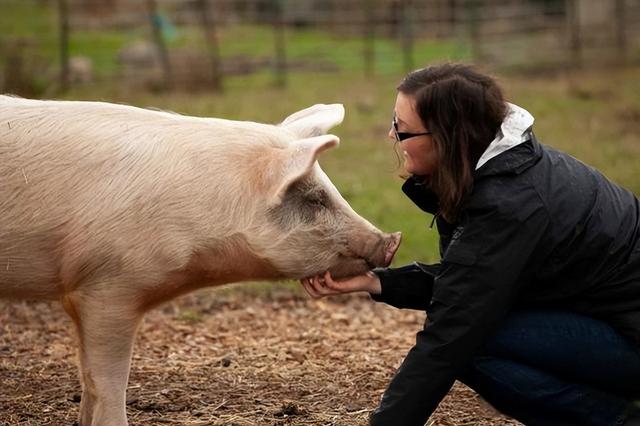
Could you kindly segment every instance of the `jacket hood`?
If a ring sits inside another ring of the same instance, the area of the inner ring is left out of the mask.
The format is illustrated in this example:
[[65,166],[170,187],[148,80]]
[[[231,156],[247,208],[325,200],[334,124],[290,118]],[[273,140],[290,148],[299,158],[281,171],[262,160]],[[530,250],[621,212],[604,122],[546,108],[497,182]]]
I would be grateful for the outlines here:
[[483,166],[486,162],[504,152],[530,139],[529,132],[534,122],[534,117],[526,110],[514,104],[507,103],[508,112],[495,139],[491,142],[478,161],[476,165],[476,170]]

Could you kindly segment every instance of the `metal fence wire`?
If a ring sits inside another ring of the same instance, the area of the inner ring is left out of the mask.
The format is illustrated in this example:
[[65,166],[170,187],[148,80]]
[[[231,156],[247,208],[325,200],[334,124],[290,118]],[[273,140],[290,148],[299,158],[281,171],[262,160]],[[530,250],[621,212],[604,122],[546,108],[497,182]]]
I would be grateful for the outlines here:
[[640,60],[640,0],[236,0],[2,0],[3,12],[0,16],[0,62],[2,91],[34,96],[76,85],[111,82],[156,90],[180,89],[222,91],[227,80],[240,77],[285,86],[291,73],[360,73],[364,76],[396,74],[436,61],[459,60],[517,69],[565,68],[636,63]]

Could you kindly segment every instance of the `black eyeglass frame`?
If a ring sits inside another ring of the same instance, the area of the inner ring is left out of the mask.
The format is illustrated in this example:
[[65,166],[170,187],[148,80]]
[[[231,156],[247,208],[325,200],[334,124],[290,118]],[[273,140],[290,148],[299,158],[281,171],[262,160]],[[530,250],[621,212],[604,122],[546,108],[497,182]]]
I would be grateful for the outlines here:
[[392,130],[393,128],[395,138],[397,142],[401,142],[407,139],[418,136],[427,135],[432,135],[432,132],[415,133],[403,132],[399,132],[398,129],[398,124],[396,115],[394,115],[392,119]]

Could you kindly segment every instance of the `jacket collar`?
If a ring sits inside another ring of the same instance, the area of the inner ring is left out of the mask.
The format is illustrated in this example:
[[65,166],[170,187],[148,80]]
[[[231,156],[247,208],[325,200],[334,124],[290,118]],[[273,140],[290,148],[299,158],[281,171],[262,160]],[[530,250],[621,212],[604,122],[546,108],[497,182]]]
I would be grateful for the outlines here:
[[439,209],[439,205],[437,197],[431,190],[428,185],[424,183],[423,177],[417,176],[411,176],[406,180],[402,186],[402,190],[408,198],[422,210],[428,213],[435,215]]
[[527,137],[526,141],[512,148],[489,160],[479,168],[473,172],[474,182],[476,182],[481,178],[488,176],[502,174],[519,174],[530,167],[538,161],[542,155],[542,148],[532,131],[528,131]]
[[475,168],[478,169],[491,159],[512,148],[530,139],[529,133],[534,123],[534,117],[526,110],[516,105],[510,103],[506,103],[507,113],[494,139],[488,146],[478,161]]
[[[542,155],[542,148],[534,136],[533,132],[528,132],[528,140],[494,157],[489,160],[473,173],[474,183],[476,183],[481,179],[488,176],[504,174],[520,174],[538,161]],[[437,197],[431,190],[422,177],[418,176],[411,176],[406,180],[402,186],[402,190],[405,194],[417,207],[426,212],[435,215],[439,209],[439,205]]]

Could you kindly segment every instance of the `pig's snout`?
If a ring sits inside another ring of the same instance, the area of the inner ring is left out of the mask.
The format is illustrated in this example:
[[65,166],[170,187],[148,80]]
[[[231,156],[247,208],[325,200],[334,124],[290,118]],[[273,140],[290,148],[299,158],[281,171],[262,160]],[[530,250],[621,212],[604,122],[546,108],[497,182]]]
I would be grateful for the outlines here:
[[399,247],[401,242],[401,232],[394,232],[396,233],[389,234],[385,236],[385,240],[384,259],[383,266],[386,267],[390,265],[393,259],[393,258]]
[[346,278],[362,274],[376,267],[385,267],[390,264],[401,242],[401,232],[394,232],[396,233],[386,234],[379,233],[374,237],[374,241],[369,240],[370,246],[358,252],[354,251],[351,256],[341,256],[336,264],[329,268],[331,275],[336,279]]
[[401,240],[401,232],[396,232],[394,233],[382,233],[378,234],[377,240],[374,246],[369,248],[366,255],[363,257],[367,263],[371,268],[378,267],[387,267],[392,262],[393,258],[399,247]]

